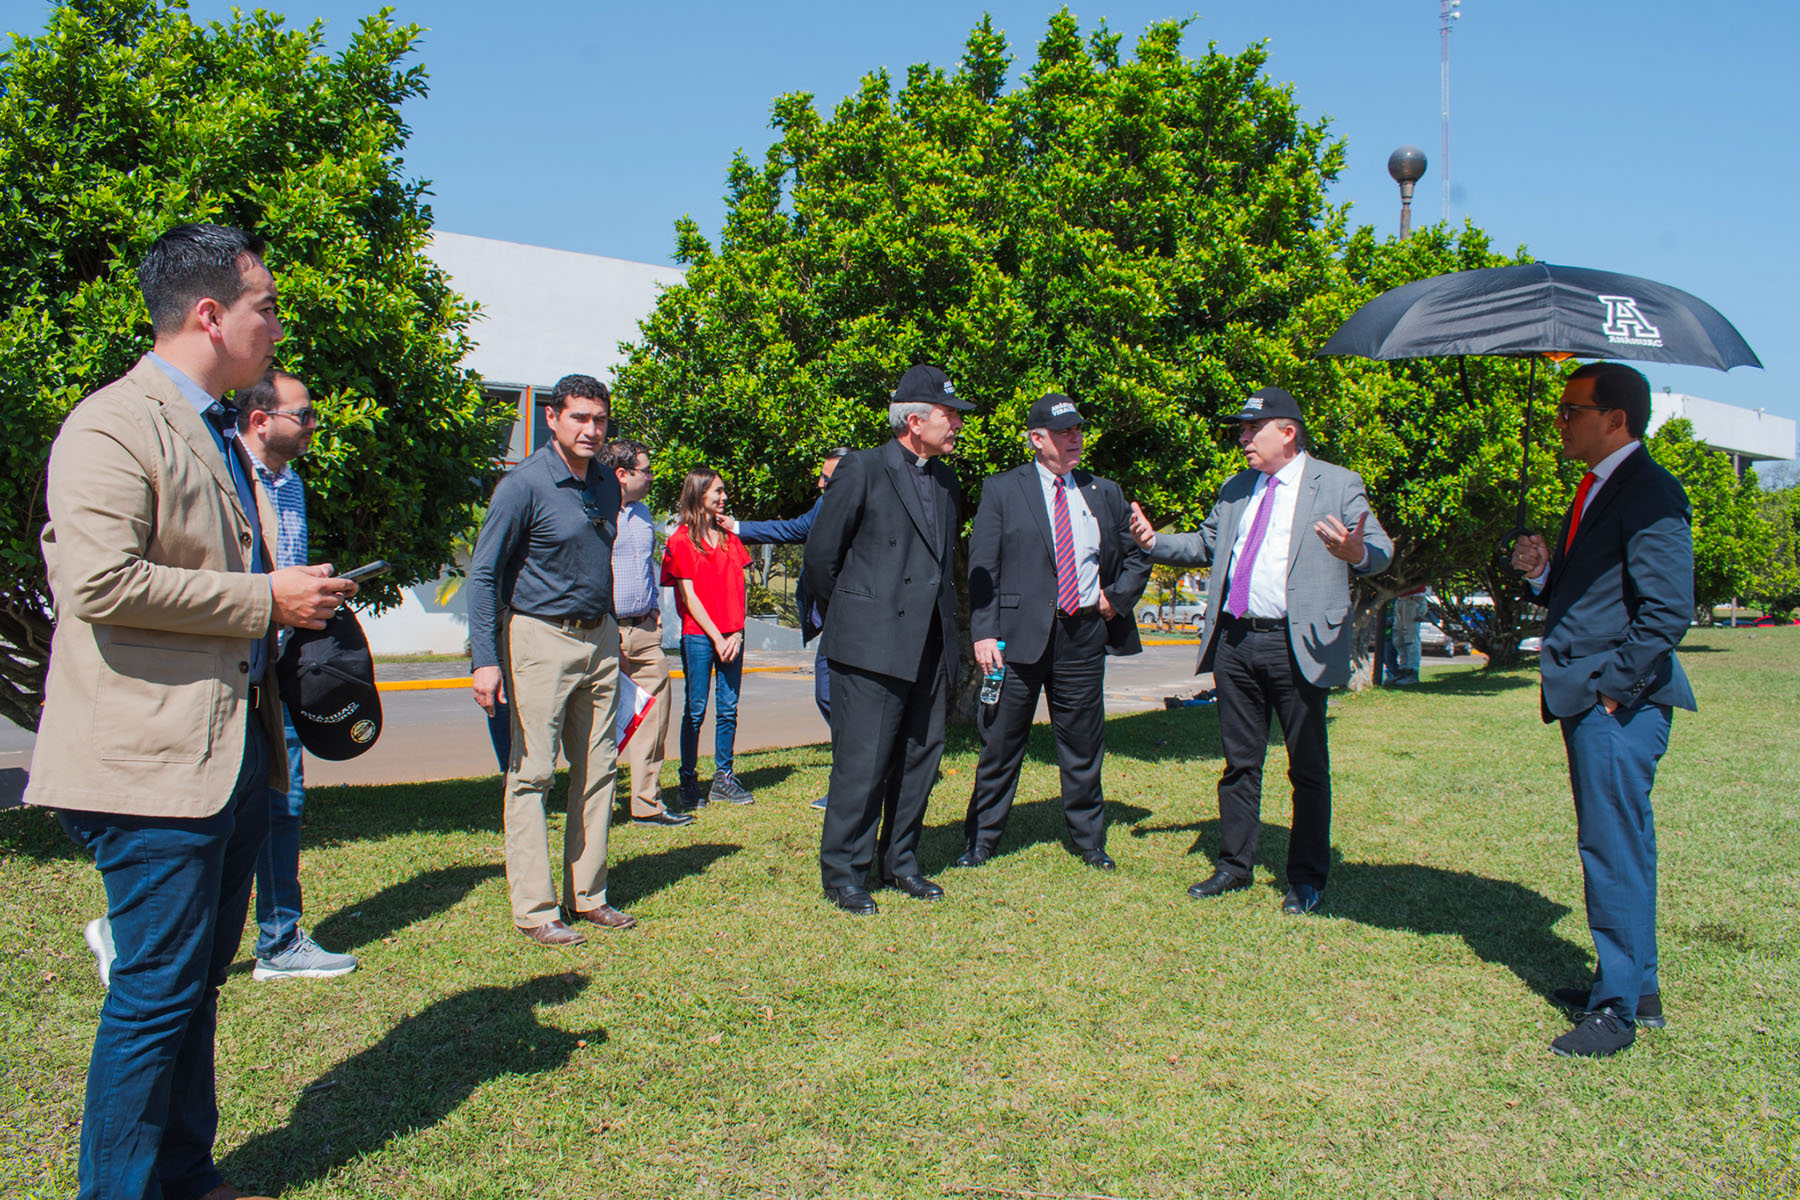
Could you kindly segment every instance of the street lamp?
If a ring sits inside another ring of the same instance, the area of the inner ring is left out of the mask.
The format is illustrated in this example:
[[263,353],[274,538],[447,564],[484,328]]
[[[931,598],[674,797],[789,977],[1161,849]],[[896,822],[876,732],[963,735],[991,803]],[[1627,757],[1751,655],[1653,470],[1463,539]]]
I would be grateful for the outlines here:
[[1420,148],[1409,145],[1400,147],[1391,153],[1387,165],[1390,176],[1399,184],[1401,196],[1401,211],[1398,235],[1403,239],[1410,236],[1410,207],[1414,192],[1414,186],[1427,170],[1427,158]]

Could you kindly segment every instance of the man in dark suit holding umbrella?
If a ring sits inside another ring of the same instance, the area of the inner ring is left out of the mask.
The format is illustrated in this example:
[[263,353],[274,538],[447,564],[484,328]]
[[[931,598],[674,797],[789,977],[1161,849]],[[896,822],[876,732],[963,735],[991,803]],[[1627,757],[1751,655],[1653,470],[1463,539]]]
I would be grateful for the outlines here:
[[1579,1015],[1575,1028],[1551,1042],[1556,1054],[1605,1057],[1633,1044],[1638,1024],[1663,1025],[1655,931],[1656,847],[1650,795],[1658,762],[1667,748],[1673,708],[1695,709],[1695,698],[1674,650],[1691,622],[1694,607],[1691,508],[1680,482],[1651,460],[1641,443],[1651,413],[1648,383],[1640,373],[1619,363],[1594,363],[1576,370],[1566,385],[1556,420],[1565,455],[1588,465],[1554,548],[1534,534],[1518,539],[1512,564],[1525,574],[1547,609],[1541,652],[1542,718],[1560,721],[1570,768],[1589,926],[1596,945],[1597,971],[1591,988],[1559,988],[1553,997]]
[[1116,866],[1106,851],[1101,769],[1104,752],[1104,663],[1106,654],[1138,654],[1142,649],[1132,610],[1148,579],[1149,561],[1130,534],[1126,504],[1116,482],[1077,469],[1084,445],[1084,420],[1069,397],[1051,392],[1032,404],[1025,419],[1034,460],[987,479],[971,536],[969,573],[973,653],[984,674],[1005,665],[998,703],[983,707],[978,719],[984,740],[965,823],[966,849],[955,865],[976,868],[991,858],[1006,827],[1040,691],[1047,694],[1061,772],[1061,796],[1074,850],[1088,866],[1108,871]]
[[922,365],[908,369],[891,399],[888,418],[895,438],[880,448],[851,453],[841,460],[806,544],[805,570],[824,620],[822,648],[830,664],[833,762],[820,853],[824,897],[841,909],[860,915],[877,911],[864,879],[879,855],[882,881],[920,900],[939,900],[944,892],[921,871],[916,853],[924,812],[944,746],[945,700],[959,661],[952,558],[959,519],[957,477],[939,458],[953,449],[964,412],[974,407],[956,396],[951,382],[938,367]]

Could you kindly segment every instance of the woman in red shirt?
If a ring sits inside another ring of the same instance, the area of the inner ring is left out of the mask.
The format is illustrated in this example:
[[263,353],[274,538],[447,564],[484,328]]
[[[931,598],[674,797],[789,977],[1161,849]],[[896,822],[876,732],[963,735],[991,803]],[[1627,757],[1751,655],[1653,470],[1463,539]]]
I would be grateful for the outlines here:
[[[680,644],[685,676],[684,714],[680,733],[680,808],[694,810],[715,799],[748,805],[754,798],[732,771],[738,696],[742,670],[746,601],[745,570],[751,559],[742,542],[717,523],[725,510],[727,492],[721,475],[708,467],[696,467],[685,478],[677,505],[678,529],[668,538],[660,583],[674,587],[682,626]],[[715,771],[708,794],[702,798],[697,781],[697,749],[710,686],[716,674]]]

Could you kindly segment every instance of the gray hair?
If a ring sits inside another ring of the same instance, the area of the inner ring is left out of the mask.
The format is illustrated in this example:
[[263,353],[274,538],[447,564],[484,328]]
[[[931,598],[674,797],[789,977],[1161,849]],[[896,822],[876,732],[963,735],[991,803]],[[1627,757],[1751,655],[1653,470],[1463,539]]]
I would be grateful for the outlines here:
[[888,411],[891,430],[896,436],[906,431],[908,418],[915,415],[925,418],[930,416],[935,406],[931,403],[920,401],[890,403]]

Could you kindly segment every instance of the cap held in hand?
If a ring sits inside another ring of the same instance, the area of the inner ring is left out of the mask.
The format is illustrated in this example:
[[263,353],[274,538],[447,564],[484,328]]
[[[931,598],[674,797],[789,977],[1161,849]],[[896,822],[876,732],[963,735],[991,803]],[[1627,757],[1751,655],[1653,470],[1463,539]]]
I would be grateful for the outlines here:
[[369,646],[355,614],[346,606],[333,614],[321,630],[297,629],[291,635],[276,665],[278,690],[303,747],[319,758],[343,761],[358,756],[373,746],[381,731],[382,715]]

